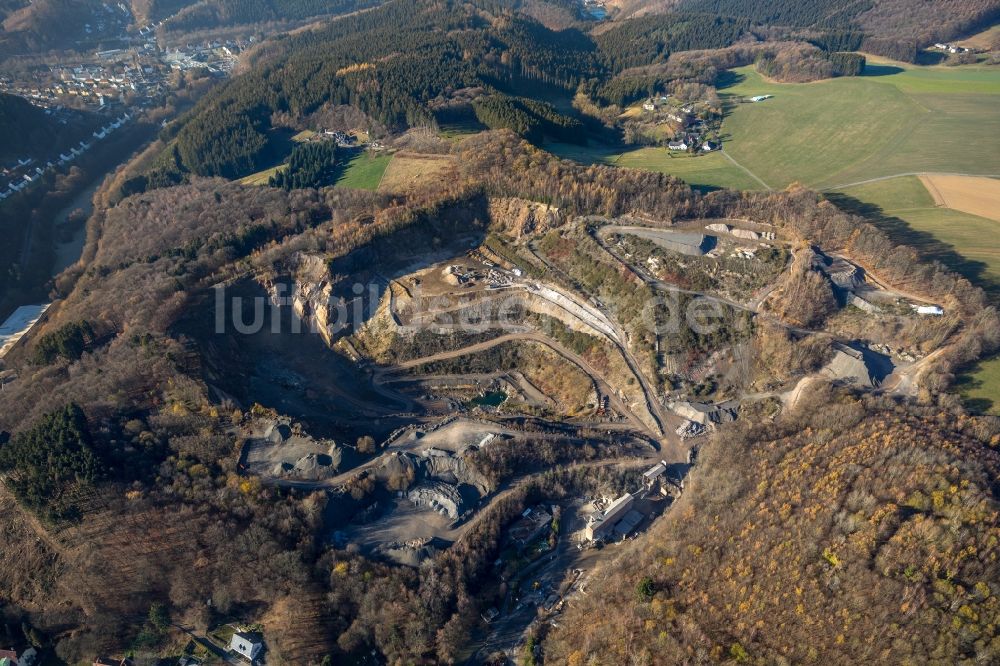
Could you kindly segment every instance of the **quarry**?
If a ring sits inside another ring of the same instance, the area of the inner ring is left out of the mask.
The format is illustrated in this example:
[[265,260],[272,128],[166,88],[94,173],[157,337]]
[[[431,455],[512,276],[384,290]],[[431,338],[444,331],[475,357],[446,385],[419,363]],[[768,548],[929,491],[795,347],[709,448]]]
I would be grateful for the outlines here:
[[[486,460],[502,459],[514,450],[543,448],[570,461],[586,451],[614,449],[613,465],[686,465],[700,438],[743,415],[794,408],[805,386],[824,380],[867,391],[908,390],[925,354],[892,338],[901,321],[917,317],[897,294],[845,257],[791,245],[774,226],[739,220],[696,220],[668,226],[634,218],[560,220],[551,213],[509,202],[492,209],[510,217],[513,234],[459,235],[418,262],[396,245],[364,250],[369,284],[352,290],[334,264],[304,252],[294,256],[285,273],[241,283],[239,293],[264,297],[285,326],[240,339],[240,350],[222,340],[214,342],[218,358],[251,358],[240,385],[224,388],[235,396],[253,394],[261,412],[244,420],[240,471],[273,486],[328,492],[328,538],[339,545],[354,544],[368,554],[412,566],[455,543],[506,490]],[[829,287],[847,327],[851,311],[887,319],[884,336],[861,340],[830,329],[801,327],[782,318],[780,304],[793,266],[802,261]],[[808,371],[777,379],[746,359],[764,331],[787,336],[787,344],[808,347],[814,358]],[[669,327],[665,319],[696,307],[711,307],[718,318],[709,332]],[[545,469],[530,455],[514,469],[515,478]],[[604,467],[609,464],[600,453],[577,464]]]

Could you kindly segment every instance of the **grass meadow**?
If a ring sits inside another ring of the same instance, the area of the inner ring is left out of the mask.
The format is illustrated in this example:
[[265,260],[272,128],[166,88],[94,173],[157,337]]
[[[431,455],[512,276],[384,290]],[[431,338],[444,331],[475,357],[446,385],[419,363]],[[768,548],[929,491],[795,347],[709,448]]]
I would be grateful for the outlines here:
[[[832,189],[873,178],[916,172],[949,172],[989,175],[1000,173],[1000,70],[981,68],[917,67],[872,63],[866,76],[835,79],[805,84],[783,84],[766,81],[751,66],[733,70],[721,91],[727,102],[727,117],[723,126],[725,148],[730,155],[773,188],[782,188],[796,181],[816,189]],[[775,95],[772,99],[757,103],[739,102],[742,98],[762,94]]]
[[682,179],[696,189],[704,191],[725,188],[745,190],[764,189],[751,176],[730,161],[720,152],[695,156],[673,153],[662,147],[626,148],[593,143],[588,146],[554,143],[544,145],[546,150],[560,157],[586,164],[604,164],[669,174]]
[[352,157],[339,173],[334,185],[338,187],[369,190],[373,191],[377,189],[388,166],[393,158],[392,154],[386,153],[373,153],[364,149]]

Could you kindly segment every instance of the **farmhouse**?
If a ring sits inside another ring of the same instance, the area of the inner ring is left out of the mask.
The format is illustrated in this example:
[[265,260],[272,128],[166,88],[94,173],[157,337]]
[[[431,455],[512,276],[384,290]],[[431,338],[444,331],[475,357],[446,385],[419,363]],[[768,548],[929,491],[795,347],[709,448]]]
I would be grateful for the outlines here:
[[685,140],[679,140],[675,141],[670,141],[668,144],[668,149],[672,151],[687,151],[689,147]]
[[229,647],[230,650],[243,657],[253,663],[259,655],[263,648],[262,638],[259,634],[244,632],[237,632],[233,634]]

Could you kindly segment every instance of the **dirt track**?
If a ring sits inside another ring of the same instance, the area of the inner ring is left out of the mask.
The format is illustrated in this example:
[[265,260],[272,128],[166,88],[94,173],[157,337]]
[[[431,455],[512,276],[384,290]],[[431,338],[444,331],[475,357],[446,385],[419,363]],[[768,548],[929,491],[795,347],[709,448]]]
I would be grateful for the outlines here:
[[656,432],[623,403],[616,392],[603,378],[600,373],[583,358],[543,335],[531,332],[505,334],[493,339],[461,348],[438,353],[427,357],[411,360],[399,364],[398,369],[406,370],[435,361],[455,358],[487,350],[507,342],[534,342],[548,347],[565,359],[578,367],[593,380],[602,394],[607,396],[612,407],[624,416],[640,431],[654,436],[658,440],[661,433]]

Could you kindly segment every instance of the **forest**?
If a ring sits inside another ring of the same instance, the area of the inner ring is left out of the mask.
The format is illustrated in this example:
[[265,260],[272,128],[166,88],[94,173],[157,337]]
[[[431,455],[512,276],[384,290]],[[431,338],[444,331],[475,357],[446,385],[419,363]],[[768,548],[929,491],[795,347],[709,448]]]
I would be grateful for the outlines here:
[[4,136],[0,147],[0,161],[5,165],[12,161],[27,157],[52,157],[69,145],[75,145],[75,141],[89,137],[91,131],[98,126],[97,121],[84,117],[77,118],[71,125],[57,123],[42,109],[33,105],[22,97],[0,92],[0,136]]
[[744,18],[731,18],[710,14],[685,14],[680,13],[650,16],[617,23],[610,29],[597,35],[595,39],[600,49],[601,57],[613,71],[665,62],[672,52],[724,48],[733,44],[749,31],[750,21]]
[[379,0],[197,0],[188,2],[159,2],[154,4],[155,15],[163,16],[172,10],[181,10],[164,25],[171,32],[186,32],[233,25],[261,23],[278,20],[298,20],[321,15],[346,13],[372,6]]
[[478,98],[472,103],[478,120],[491,129],[509,129],[532,143],[540,143],[544,137],[570,143],[586,143],[586,135],[584,126],[579,120],[560,114],[549,104],[525,98],[515,98],[500,94]]
[[70,405],[46,415],[30,429],[19,433],[0,448],[0,471],[9,474],[6,481],[22,503],[51,520],[79,519],[79,509],[65,499],[75,485],[91,485],[103,477],[106,470],[93,448],[84,413],[77,404]]
[[332,184],[332,180],[337,164],[337,145],[331,141],[325,141],[297,146],[293,149],[286,168],[279,171],[269,179],[269,186],[287,190],[310,187],[317,188]]
[[645,541],[626,549],[614,565],[622,575],[601,577],[598,588],[572,607],[544,641],[545,663],[740,663],[825,661],[829,663],[917,663],[934,654],[958,663],[997,654],[997,547],[1000,528],[992,486],[1000,462],[993,447],[1000,435],[952,412],[948,406],[903,407],[886,398],[861,398],[826,386],[795,411],[766,426],[746,422],[715,438],[699,454],[699,464],[713,472],[691,476],[690,491]]
[[716,15],[746,17],[756,24],[786,26],[813,26],[823,28],[841,28],[850,26],[858,15],[874,6],[874,0],[684,0],[682,8],[692,11],[699,11]]
[[[571,93],[579,90],[606,104],[625,104],[681,78],[711,85],[722,68],[757,61],[763,73],[784,80],[797,81],[856,74],[864,67],[862,58],[838,52],[859,42],[859,33],[842,30],[811,33],[813,42],[755,42],[749,18],[725,18],[704,14],[667,14],[624,21],[594,36],[573,28],[553,30],[524,15],[507,13],[509,2],[403,2],[395,0],[374,9],[330,23],[328,27],[272,41],[254,55],[258,66],[209,94],[176,128],[168,128],[163,135],[176,159],[164,160],[146,186],[179,182],[183,173],[237,178],[257,171],[278,159],[270,121],[277,114],[286,119],[304,118],[324,105],[350,105],[390,131],[437,124],[439,111],[443,118],[467,90],[482,90],[485,97],[474,106],[481,122],[491,127],[508,127],[536,142],[544,135],[557,140],[582,136],[577,122],[531,98],[547,88]],[[694,65],[681,57],[689,53],[711,53],[728,49],[743,54],[733,62],[708,62]],[[490,22],[483,20],[487,11],[497,12]]]

